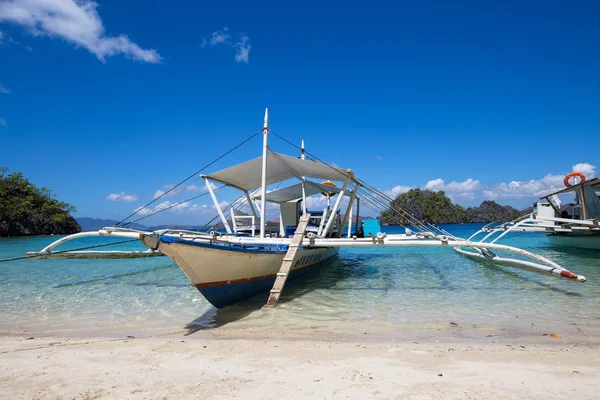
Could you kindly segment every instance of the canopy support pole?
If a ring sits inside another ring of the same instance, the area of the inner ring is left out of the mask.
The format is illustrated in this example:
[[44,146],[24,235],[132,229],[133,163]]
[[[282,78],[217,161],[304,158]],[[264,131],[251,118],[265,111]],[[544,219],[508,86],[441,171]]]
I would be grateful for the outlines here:
[[[338,233],[338,237],[342,237],[343,231],[346,225],[351,218],[352,207],[360,186],[357,182],[352,192],[348,206]],[[349,230],[349,234],[350,236],[350,232]]]
[[245,196],[250,209],[253,216],[257,219],[258,219],[258,216],[256,211],[252,202],[249,194],[248,191],[244,191]]
[[360,215],[360,199],[358,196],[356,200],[357,202],[356,219],[356,225],[357,229],[359,228],[360,220],[359,221]]
[[260,228],[260,238],[265,238],[266,208],[266,196],[267,186],[266,182],[267,170],[267,163],[268,141],[268,107],[265,112],[264,126],[263,131],[263,143],[262,166],[262,185],[261,189]]
[[352,208],[351,206],[350,213],[348,223],[348,232],[347,237],[350,238],[351,238],[352,234]]
[[207,177],[203,177],[207,188],[210,194],[215,206],[224,226],[228,234],[232,234],[232,231],[229,225],[221,208],[212,188],[209,181]]
[[338,198],[337,198],[328,220],[325,228],[322,233],[322,237],[326,237],[330,230],[336,217],[337,212],[340,206],[342,199],[350,181],[351,180],[346,180],[343,185],[342,189],[338,194]]

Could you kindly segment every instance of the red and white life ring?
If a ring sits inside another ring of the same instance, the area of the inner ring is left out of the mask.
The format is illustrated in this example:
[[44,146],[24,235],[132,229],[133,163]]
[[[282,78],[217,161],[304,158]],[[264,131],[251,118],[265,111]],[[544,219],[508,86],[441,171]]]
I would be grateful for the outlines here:
[[565,176],[564,180],[564,184],[566,187],[570,187],[572,186],[570,182],[569,183],[570,178],[574,177],[578,177],[580,178],[580,182],[579,183],[583,182],[587,179],[586,178],[583,173],[579,172],[572,172]]

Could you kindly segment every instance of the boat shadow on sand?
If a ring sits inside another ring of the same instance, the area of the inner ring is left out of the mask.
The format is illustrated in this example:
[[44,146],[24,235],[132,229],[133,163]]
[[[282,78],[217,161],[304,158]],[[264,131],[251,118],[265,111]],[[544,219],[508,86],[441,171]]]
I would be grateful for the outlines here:
[[[353,276],[354,266],[354,262],[349,262],[338,256],[337,258],[327,265],[317,269],[313,272],[307,275],[302,276],[291,282],[287,283],[278,304],[283,305],[307,294],[319,290],[326,290],[334,288],[340,281]],[[266,292],[248,299],[226,307],[219,309],[211,307],[198,318],[188,323],[185,327],[188,331],[185,336],[190,335],[203,330],[208,330],[221,327],[233,322],[238,321],[262,309],[265,305],[270,293]]]

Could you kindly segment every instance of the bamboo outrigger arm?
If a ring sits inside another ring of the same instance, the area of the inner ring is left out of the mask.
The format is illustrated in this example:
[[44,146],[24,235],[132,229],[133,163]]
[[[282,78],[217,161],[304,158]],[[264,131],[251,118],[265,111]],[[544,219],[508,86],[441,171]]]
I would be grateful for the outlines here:
[[[415,235],[380,233],[373,237],[361,238],[321,238],[309,233],[302,241],[302,246],[315,247],[356,247],[379,246],[422,247],[450,247],[455,249],[459,254],[486,261],[569,279],[584,283],[587,279],[562,267],[556,263],[544,257],[516,247],[494,243],[499,237],[490,243],[484,241],[489,235],[480,241],[473,241],[472,238],[485,231],[481,230],[467,239],[457,238],[450,235],[435,235],[429,232],[420,233]],[[30,252],[26,255],[31,258],[132,258],[164,255],[158,249],[161,236],[174,236],[186,240],[210,243],[227,243],[239,245],[253,245],[264,243],[265,239],[248,237],[241,237],[229,235],[221,236],[217,233],[210,234],[183,230],[163,230],[152,232],[141,231],[119,228],[105,228],[98,231],[80,233],[64,237],[54,242],[38,252]],[[52,251],[56,246],[74,239],[91,236],[116,237],[140,240],[150,250],[142,251],[91,251],[79,249],[72,251]],[[491,250],[504,251],[534,260],[535,262],[518,259],[500,257]],[[269,243],[280,245],[290,245],[290,239],[282,238],[268,238]]]
[[90,259],[97,258],[104,259],[137,258],[159,256],[165,256],[160,251],[149,249],[144,251],[114,250],[91,250],[89,249],[113,245],[116,243],[108,243],[84,247],[72,250],[54,251],[56,247],[66,242],[81,238],[90,237],[112,237],[125,238],[135,240],[141,239],[142,235],[150,235],[153,233],[120,228],[119,229],[111,228],[105,228],[98,231],[83,232],[66,236],[53,242],[38,252],[26,252],[28,258],[42,259],[55,258],[69,258]]
[[[452,247],[460,254],[491,262],[553,275],[582,282],[588,280],[583,276],[572,272],[562,267],[556,263],[546,258],[519,248],[493,243],[475,242],[458,238],[450,238],[445,235],[439,235],[434,238],[423,238],[405,235],[390,235],[380,234],[375,237],[369,238],[335,239],[321,239],[317,238],[305,239],[303,244],[307,246],[323,247],[328,246],[367,246],[371,245],[392,246],[441,247],[445,246]],[[535,260],[543,264],[517,259],[497,257],[490,249],[505,251]]]

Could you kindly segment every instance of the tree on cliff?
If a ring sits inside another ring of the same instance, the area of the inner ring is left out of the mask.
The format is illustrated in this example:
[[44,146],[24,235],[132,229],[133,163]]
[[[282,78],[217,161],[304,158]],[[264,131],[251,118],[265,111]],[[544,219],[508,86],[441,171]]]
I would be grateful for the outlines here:
[[410,224],[400,213],[395,210],[402,209],[423,221],[435,224],[448,223],[486,222],[501,221],[509,221],[519,217],[519,211],[509,206],[502,206],[492,201],[485,201],[478,207],[471,207],[466,210],[459,205],[452,203],[451,199],[446,196],[444,191],[435,192],[430,190],[413,189],[399,195],[390,203],[390,208],[381,213],[382,222],[394,224]]
[[521,214],[518,210],[510,206],[502,206],[493,201],[487,200],[482,202],[479,207],[471,207],[466,210],[467,218],[469,222],[479,222],[483,223],[497,221],[510,221],[518,218]]
[[48,188],[38,188],[19,172],[8,174],[8,168],[0,166],[0,236],[42,235],[49,234],[67,234],[81,232],[81,227],[69,213],[75,212],[75,208],[67,203],[56,200],[54,195]]
[[430,190],[411,189],[410,191],[400,194],[391,203],[389,209],[382,212],[382,218],[383,222],[392,223],[405,223],[404,218],[392,209],[402,209],[421,220],[435,224],[444,223],[459,223],[464,222],[466,218],[465,211],[461,206],[453,204],[451,200],[446,196],[444,191],[435,192]]

